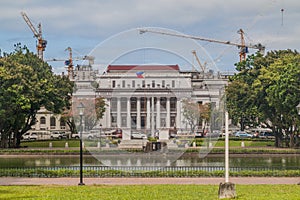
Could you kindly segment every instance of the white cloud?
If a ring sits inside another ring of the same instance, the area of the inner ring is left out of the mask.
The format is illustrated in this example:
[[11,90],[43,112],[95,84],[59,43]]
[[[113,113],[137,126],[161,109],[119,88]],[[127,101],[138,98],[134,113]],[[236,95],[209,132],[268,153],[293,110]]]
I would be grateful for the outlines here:
[[[299,50],[300,46],[298,38],[300,34],[299,22],[300,16],[299,10],[300,6],[300,2],[297,0],[279,1],[281,0],[257,0],[247,1],[225,0],[227,1],[213,0],[208,1],[204,0],[153,0],[149,1],[143,0],[126,0],[128,1],[114,0],[109,1],[101,0],[80,1],[76,0],[60,1],[56,0],[50,1],[29,0],[21,1],[2,0],[0,10],[1,33],[0,38],[1,44],[0,48],[5,49],[9,42],[19,38],[28,37],[24,42],[31,40],[35,44],[32,34],[20,15],[20,11],[25,11],[35,26],[41,21],[44,35],[49,43],[46,53],[52,57],[58,57],[57,52],[63,52],[62,46],[72,46],[80,48],[91,48],[93,41],[97,43],[116,33],[132,28],[147,26],[154,26],[174,29],[189,34],[215,39],[235,41],[239,41],[239,36],[236,32],[239,28],[243,28],[247,34],[247,40],[253,43],[257,42],[266,43],[267,46],[277,48],[287,48],[290,46]],[[220,54],[226,47],[220,47],[216,45],[209,44],[210,47],[213,46],[211,54]],[[284,8],[283,23],[283,28],[281,25],[281,8]]]

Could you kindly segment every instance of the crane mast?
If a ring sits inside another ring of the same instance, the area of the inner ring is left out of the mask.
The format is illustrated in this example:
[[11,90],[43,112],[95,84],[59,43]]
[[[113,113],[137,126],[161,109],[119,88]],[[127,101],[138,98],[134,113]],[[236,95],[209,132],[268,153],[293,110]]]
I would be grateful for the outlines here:
[[68,70],[68,76],[70,80],[72,79],[74,75],[73,74],[73,69],[74,71],[73,66],[73,62],[72,53],[72,49],[73,48],[69,47],[65,50],[68,51],[69,51],[69,60],[65,61],[65,64],[68,65],[67,72]]
[[37,52],[37,56],[41,59],[43,60],[43,50],[44,52],[47,44],[47,41],[43,39],[42,34],[42,30],[41,23],[38,24],[38,32],[31,22],[29,18],[26,14],[25,12],[21,12],[21,14],[24,20],[27,24],[33,33],[35,35],[33,36],[37,38],[37,46],[36,44]]
[[249,44],[245,44],[244,35],[244,33],[242,29],[241,28],[238,32],[241,36],[241,43],[236,43],[228,41],[223,41],[214,39],[204,38],[198,36],[194,36],[185,34],[174,33],[161,31],[148,29],[140,28],[142,29],[139,29],[140,34],[146,33],[146,32],[158,34],[166,35],[170,36],[186,38],[191,39],[204,41],[209,42],[222,44],[236,46],[240,49],[240,54],[239,52],[240,57],[240,61],[242,61],[246,60],[246,53],[248,53],[248,48],[258,49],[260,53],[264,54],[263,53],[265,49],[265,48],[263,45],[259,44],[253,45]]
[[245,45],[244,32],[241,28],[237,33],[240,34],[241,42],[241,46],[239,46],[240,50],[239,55],[240,57],[240,61],[246,60],[246,55],[248,52],[248,46]]

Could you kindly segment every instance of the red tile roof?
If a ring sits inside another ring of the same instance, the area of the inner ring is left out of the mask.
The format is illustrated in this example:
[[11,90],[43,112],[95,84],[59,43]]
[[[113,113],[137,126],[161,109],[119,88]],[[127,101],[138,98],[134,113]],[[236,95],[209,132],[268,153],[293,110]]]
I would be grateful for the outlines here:
[[157,71],[166,70],[174,70],[179,71],[179,66],[177,65],[109,65],[107,68],[107,72],[114,71],[127,71],[132,70],[136,71],[151,70],[159,70]]

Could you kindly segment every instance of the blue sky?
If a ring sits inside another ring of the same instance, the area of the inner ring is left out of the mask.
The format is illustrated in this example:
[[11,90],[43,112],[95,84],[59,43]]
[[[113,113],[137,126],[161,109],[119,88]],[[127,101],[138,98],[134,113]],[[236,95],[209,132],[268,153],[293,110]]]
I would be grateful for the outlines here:
[[[36,39],[20,14],[21,10],[25,12],[36,27],[39,22],[42,22],[43,36],[49,42],[43,56],[48,59],[55,58],[68,58],[68,53],[64,50],[68,47],[72,47],[75,56],[82,56],[92,54],[98,44],[110,42],[110,48],[121,48],[117,45],[126,45],[126,39],[117,43],[114,36],[136,28],[145,27],[160,27],[177,31],[186,34],[226,41],[239,42],[238,30],[242,28],[246,34],[246,43],[261,43],[266,46],[267,51],[282,49],[300,49],[300,2],[296,0],[254,0],[248,1],[228,0],[224,1],[218,0],[205,1],[201,0],[153,0],[149,1],[143,0],[130,0],[126,1],[116,0],[107,1],[103,0],[97,0],[84,1],[74,0],[60,1],[54,0],[50,1],[30,0],[16,1],[2,0],[0,10],[0,50],[11,53],[14,44],[20,42],[35,52]],[[238,60],[238,48],[230,46],[198,41],[197,42],[205,51],[207,56],[200,52],[199,58],[204,62],[214,61],[219,71],[234,71],[234,65]],[[59,73],[64,70],[64,62],[51,62],[55,72]],[[191,51],[193,47],[186,45],[183,50],[192,58]],[[150,57],[154,52],[144,50],[144,63],[148,62],[145,57]],[[181,49],[181,41],[175,40],[169,42]],[[149,41],[148,36],[144,36],[138,42],[145,40]],[[102,55],[96,54],[96,59],[100,62]],[[130,54],[130,61],[134,62],[134,55]],[[160,35],[155,37],[152,42],[159,40]],[[137,62],[141,58],[140,54],[136,54]],[[160,62],[153,58],[150,62]],[[170,60],[170,64],[174,64],[174,60]],[[115,55],[111,57],[120,57],[120,55]],[[249,52],[254,54],[254,49]],[[280,9],[284,9],[283,14]]]

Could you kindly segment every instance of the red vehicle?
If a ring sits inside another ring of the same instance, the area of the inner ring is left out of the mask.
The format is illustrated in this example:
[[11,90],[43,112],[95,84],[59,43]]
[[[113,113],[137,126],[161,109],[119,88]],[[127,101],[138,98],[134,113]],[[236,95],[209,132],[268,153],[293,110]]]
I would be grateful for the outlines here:
[[113,138],[121,138],[122,140],[122,129],[118,128],[116,130],[112,132]]

